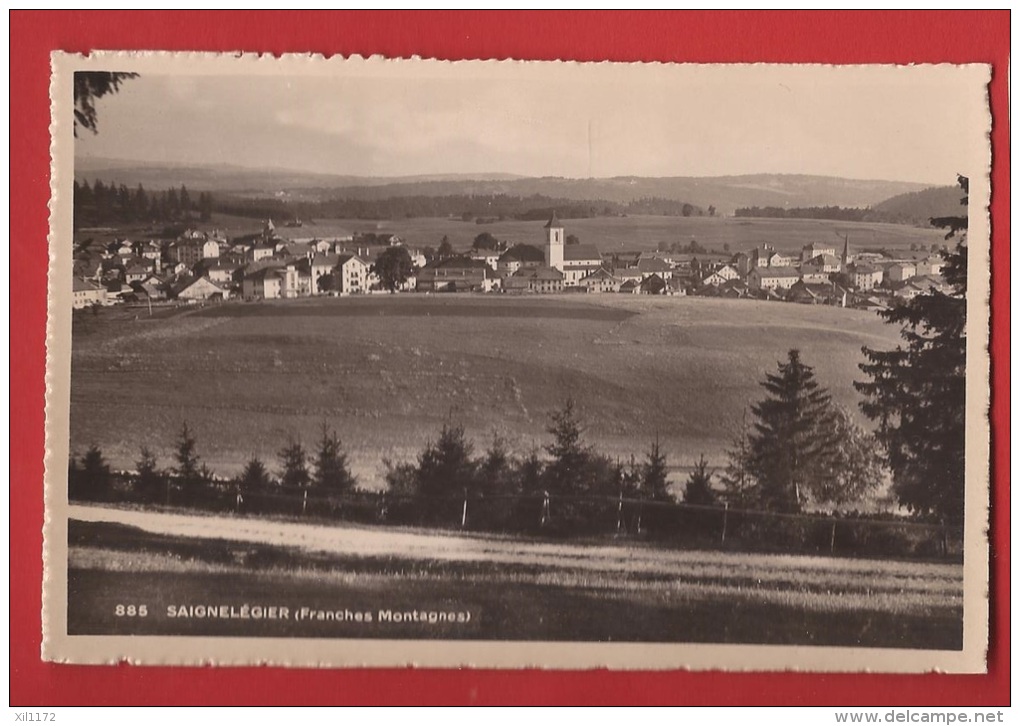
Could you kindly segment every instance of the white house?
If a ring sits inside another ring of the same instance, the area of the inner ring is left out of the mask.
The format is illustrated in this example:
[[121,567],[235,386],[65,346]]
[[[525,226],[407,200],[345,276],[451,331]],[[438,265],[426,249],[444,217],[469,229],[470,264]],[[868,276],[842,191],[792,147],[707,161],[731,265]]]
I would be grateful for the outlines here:
[[857,289],[866,291],[872,289],[883,281],[883,270],[879,267],[858,264],[854,265],[850,273],[850,278]]
[[370,285],[369,264],[357,255],[344,254],[338,257],[336,267],[340,291],[346,293],[355,293],[368,291]]
[[87,280],[75,277],[73,281],[73,290],[72,307],[75,309],[85,308],[94,304],[105,305],[107,301],[107,293],[104,287]]

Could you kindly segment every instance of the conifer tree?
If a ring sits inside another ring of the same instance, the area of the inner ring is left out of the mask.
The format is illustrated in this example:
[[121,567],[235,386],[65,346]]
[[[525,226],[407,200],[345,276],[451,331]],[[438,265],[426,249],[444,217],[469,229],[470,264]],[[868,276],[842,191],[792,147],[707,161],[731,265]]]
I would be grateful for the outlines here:
[[708,464],[703,454],[695,464],[686,484],[684,495],[684,502],[688,504],[701,505],[714,505],[717,501],[717,496],[711,485],[712,472],[707,471]]
[[779,364],[779,374],[767,374],[763,386],[769,395],[751,408],[757,419],[749,440],[749,471],[757,481],[760,505],[771,510],[794,512],[800,510],[806,498],[806,488],[818,478],[826,476],[832,471],[831,460],[834,454],[832,409],[830,395],[815,381],[813,369],[801,362],[799,350],[789,350],[788,361]]
[[71,497],[89,500],[102,500],[109,494],[112,482],[110,468],[97,445],[92,444],[81,459],[80,468],[76,466],[73,472],[76,476],[70,481]]
[[481,491],[493,494],[512,494],[516,488],[513,478],[512,467],[513,463],[505,439],[495,432],[491,443],[480,464],[478,474],[478,484]]
[[667,482],[668,469],[666,456],[662,451],[657,437],[646,454],[646,459],[641,468],[641,493],[643,497],[653,501],[672,502],[673,498],[668,489]]
[[723,498],[728,505],[738,508],[751,508],[757,505],[757,484],[750,472],[750,458],[749,427],[746,423],[746,412],[740,429],[734,437],[731,448],[727,451],[728,463],[721,477],[723,488]]
[[135,484],[137,491],[147,499],[151,501],[157,500],[163,492],[165,484],[164,478],[159,470],[155,456],[147,447],[142,447],[140,451],[140,457],[136,462],[136,475]]
[[77,138],[79,126],[97,134],[98,118],[95,102],[103,96],[117,92],[121,84],[126,80],[137,77],[137,73],[119,72],[87,71],[76,71],[73,78],[74,120],[73,133]]
[[335,430],[331,432],[323,422],[321,436],[316,453],[314,465],[315,471],[314,482],[316,486],[328,489],[337,492],[348,492],[354,488],[355,480],[349,469],[347,455],[343,450],[342,443]]
[[591,458],[591,451],[582,442],[583,430],[572,398],[568,398],[563,409],[552,414],[552,423],[547,430],[554,438],[554,442],[546,446],[546,450],[553,459],[546,467],[546,474],[551,490],[567,494],[579,494],[584,492],[587,466]]
[[[901,504],[920,514],[932,514],[954,522],[962,521],[964,508],[965,470],[967,228],[969,219],[965,215],[931,219],[931,225],[948,229],[947,239],[960,235],[956,250],[945,254],[946,266],[942,273],[952,290],[948,293],[930,291],[880,314],[891,324],[900,325],[903,344],[887,352],[864,347],[867,362],[859,366],[869,379],[854,385],[865,397],[861,410],[878,425],[876,436],[886,451],[888,464],[893,474],[893,492]],[[964,194],[961,204],[967,205],[968,179],[961,176],[958,180]]]
[[533,448],[520,464],[519,471],[519,477],[521,489],[526,494],[531,494],[540,493],[543,489],[543,483],[544,467],[543,463],[539,457],[537,450]]
[[281,475],[280,482],[282,486],[292,488],[307,488],[311,482],[311,476],[308,469],[307,454],[299,440],[291,439],[286,447],[279,452],[279,457],[281,468]]
[[252,456],[246,464],[238,480],[238,483],[243,491],[248,492],[257,492],[269,490],[273,484],[272,479],[266,466],[260,458],[256,456]]
[[418,493],[423,496],[440,498],[463,495],[466,490],[470,490],[474,487],[476,466],[472,459],[473,445],[466,437],[463,426],[444,424],[438,440],[434,444],[430,443],[419,457],[418,476]]
[[188,423],[184,422],[178,438],[177,448],[175,452],[175,458],[177,465],[173,471],[183,492],[188,496],[194,495],[204,482],[209,472],[202,463],[196,451],[196,441],[189,428]]

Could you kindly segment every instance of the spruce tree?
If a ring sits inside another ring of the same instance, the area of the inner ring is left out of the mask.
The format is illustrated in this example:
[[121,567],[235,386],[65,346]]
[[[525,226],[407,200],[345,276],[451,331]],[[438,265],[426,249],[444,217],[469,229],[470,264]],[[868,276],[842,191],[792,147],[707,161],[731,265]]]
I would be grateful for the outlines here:
[[92,444],[81,459],[80,468],[76,468],[76,475],[73,481],[73,497],[89,500],[101,500],[107,497],[110,491],[112,483],[110,468],[97,445]]
[[354,488],[356,482],[349,469],[347,456],[342,447],[342,443],[335,430],[331,432],[323,422],[321,436],[316,453],[314,465],[315,474],[314,481],[315,485],[339,493],[348,492]]
[[418,493],[424,497],[439,498],[462,495],[474,487],[476,466],[472,459],[473,445],[466,437],[463,426],[444,424],[438,440],[434,444],[430,443],[419,457],[418,476]]
[[537,494],[543,492],[544,476],[544,465],[539,456],[537,450],[533,448],[520,464],[518,472],[518,475],[522,492],[526,494]]
[[800,510],[806,498],[806,489],[818,478],[831,474],[831,460],[834,454],[833,421],[830,395],[815,381],[813,369],[801,362],[799,350],[789,350],[788,361],[779,364],[777,374],[767,374],[763,386],[769,395],[751,408],[757,419],[749,439],[749,471],[757,481],[760,505],[771,510],[793,512]]
[[579,494],[584,492],[586,473],[591,456],[589,448],[582,443],[583,430],[572,398],[568,398],[563,409],[552,414],[552,423],[547,430],[554,438],[554,442],[546,446],[546,450],[553,459],[546,468],[546,475],[551,490],[566,494]]
[[[947,293],[931,291],[881,313],[888,323],[901,326],[902,344],[889,352],[863,348],[867,361],[859,367],[871,379],[854,385],[865,397],[861,410],[878,425],[876,437],[885,449],[893,478],[893,493],[901,504],[920,514],[932,514],[953,522],[962,522],[964,507],[965,470],[967,231],[968,217],[964,215],[931,219],[931,225],[948,229],[947,239],[960,235],[955,251],[944,254],[946,265],[942,274],[952,289]],[[968,179],[961,176],[958,180],[964,194],[961,204],[967,205]]]
[[695,464],[686,484],[684,495],[685,504],[704,505],[714,505],[717,501],[717,496],[711,485],[712,472],[707,469],[708,464],[703,454]]
[[515,492],[516,486],[512,476],[512,460],[505,439],[494,432],[492,441],[480,464],[478,474],[478,486],[484,492],[492,494],[510,494]]
[[280,482],[282,486],[290,488],[307,488],[311,482],[311,476],[309,472],[307,461],[307,453],[299,440],[291,439],[286,447],[279,452],[279,457],[281,468]]
[[193,496],[201,486],[207,471],[196,452],[196,441],[185,421],[179,434],[175,458],[177,465],[173,471],[176,476],[180,487],[186,496]]
[[646,454],[646,459],[641,468],[641,491],[642,497],[653,501],[672,502],[673,498],[668,489],[667,480],[668,471],[666,455],[662,451],[657,437]]
[[136,472],[135,485],[137,492],[150,501],[157,501],[163,493],[164,478],[158,468],[155,456],[147,447],[142,447],[140,451],[140,457],[136,463]]
[[273,482],[266,466],[259,457],[253,456],[246,464],[238,480],[238,484],[243,492],[263,492],[271,488]]

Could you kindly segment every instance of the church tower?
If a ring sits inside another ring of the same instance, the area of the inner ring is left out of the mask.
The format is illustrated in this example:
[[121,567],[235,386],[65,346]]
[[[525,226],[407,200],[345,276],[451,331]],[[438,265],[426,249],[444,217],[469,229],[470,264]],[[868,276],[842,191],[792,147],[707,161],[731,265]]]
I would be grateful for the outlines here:
[[849,234],[844,235],[844,245],[841,260],[841,269],[845,272],[853,260],[853,256],[851,255],[849,243]]
[[564,229],[557,217],[554,211],[549,221],[545,226],[547,233],[545,256],[546,265],[558,269],[561,273],[564,268]]

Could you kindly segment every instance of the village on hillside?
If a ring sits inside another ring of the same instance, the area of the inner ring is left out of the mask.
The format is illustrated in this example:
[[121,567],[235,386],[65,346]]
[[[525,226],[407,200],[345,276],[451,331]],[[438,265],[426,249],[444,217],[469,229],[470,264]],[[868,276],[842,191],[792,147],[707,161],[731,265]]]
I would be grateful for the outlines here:
[[554,211],[543,229],[534,231],[537,244],[490,240],[461,255],[442,244],[438,251],[409,249],[397,235],[371,236],[371,245],[355,234],[333,239],[287,239],[278,235],[271,219],[266,221],[261,232],[228,239],[221,230],[203,231],[189,229],[174,238],[118,239],[108,243],[89,238],[76,246],[74,257],[73,307],[77,309],[123,303],[198,302],[232,300],[251,301],[385,292],[418,293],[465,292],[518,294],[601,293],[742,298],[882,310],[931,290],[945,291],[942,251],[935,248],[893,256],[882,252],[854,251],[847,235],[841,245],[810,243],[797,254],[784,254],[768,243],[734,254],[659,251],[608,254],[565,234],[565,227]]

